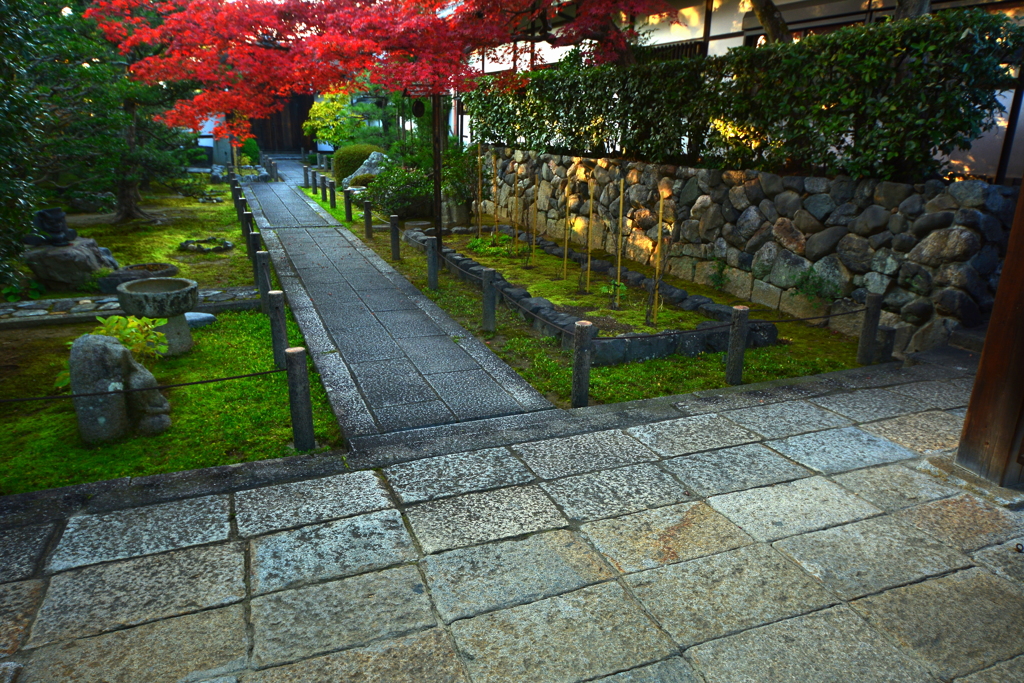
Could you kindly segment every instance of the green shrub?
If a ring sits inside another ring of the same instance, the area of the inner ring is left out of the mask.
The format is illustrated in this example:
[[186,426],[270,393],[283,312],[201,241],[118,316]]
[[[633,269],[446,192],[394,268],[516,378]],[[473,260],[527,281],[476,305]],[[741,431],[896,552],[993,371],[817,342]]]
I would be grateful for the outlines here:
[[373,152],[385,152],[381,147],[369,144],[357,144],[338,148],[333,155],[333,164],[332,168],[334,177],[339,182],[353,173],[360,167]]
[[375,174],[362,174],[352,178],[349,184],[352,187],[365,187],[377,177]]
[[432,184],[426,173],[419,169],[405,167],[392,163],[386,163],[379,174],[367,187],[364,197],[377,209],[388,215],[410,216],[422,206],[428,206],[432,191]]
[[252,164],[258,163],[260,152],[256,138],[248,138],[242,145],[238,153],[240,160],[243,155],[249,158]]
[[939,156],[964,147],[993,126],[1002,107],[995,95],[1014,86],[1007,64],[1024,43],[1024,29],[1005,16],[977,10],[950,10],[918,18],[847,27],[792,43],[731,49],[725,56],[703,57],[626,67],[586,67],[578,57],[568,58],[556,67],[529,74],[524,88],[511,92],[495,77],[482,77],[479,88],[464,98],[478,135],[484,142],[555,153],[598,155],[613,150],[625,157],[708,166],[838,174],[915,181],[941,171]]
[[474,145],[472,149],[463,146],[453,139],[442,155],[442,193],[449,199],[461,204],[469,202],[475,199],[478,185],[477,168],[477,159]]

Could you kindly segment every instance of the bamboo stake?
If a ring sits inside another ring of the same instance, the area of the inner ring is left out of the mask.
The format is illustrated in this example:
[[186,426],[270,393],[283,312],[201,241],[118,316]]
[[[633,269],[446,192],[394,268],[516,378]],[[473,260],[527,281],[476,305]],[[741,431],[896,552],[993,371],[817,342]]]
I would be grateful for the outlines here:
[[495,152],[492,157],[493,163],[493,195],[492,197],[494,225],[491,237],[492,237],[492,245],[493,245],[498,229],[498,207],[497,203],[498,199],[498,188],[497,155]]
[[478,142],[478,193],[477,212],[478,234],[478,239],[482,239],[482,146],[480,142]]
[[590,294],[591,270],[591,261],[592,257],[591,252],[591,240],[595,201],[594,194],[594,182],[592,176],[588,183],[590,210],[586,233],[587,249],[587,262],[586,285],[586,292]]
[[623,233],[624,193],[624,188],[625,176],[620,178],[620,199],[619,222],[616,267],[615,300],[615,310],[619,309],[620,302],[621,264],[622,255]]
[[567,190],[568,192],[568,187],[566,187],[566,221],[564,242],[563,255],[563,273],[562,278],[563,280],[567,278],[567,268],[569,244],[569,239],[571,228],[570,214]]
[[658,312],[659,304],[659,292],[661,273],[661,256],[663,225],[664,196],[660,196],[659,207],[659,214],[657,240],[655,251],[655,277],[653,307],[653,321],[656,326],[657,323]]
[[540,207],[539,200],[539,189],[540,173],[535,173],[535,202],[536,206],[534,216],[534,228],[532,236],[531,249],[531,259],[535,253],[537,237],[539,230]]

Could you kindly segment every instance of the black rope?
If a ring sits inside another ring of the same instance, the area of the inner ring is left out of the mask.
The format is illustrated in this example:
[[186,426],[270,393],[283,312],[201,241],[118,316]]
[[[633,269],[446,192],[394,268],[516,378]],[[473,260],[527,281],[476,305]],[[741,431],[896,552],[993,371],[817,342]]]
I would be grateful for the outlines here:
[[30,401],[53,400],[71,399],[83,397],[91,397],[136,392],[141,391],[160,390],[179,387],[206,384],[285,372],[285,368],[221,378],[141,388],[130,388],[112,391],[90,393],[10,399],[0,399],[0,403],[28,402]]

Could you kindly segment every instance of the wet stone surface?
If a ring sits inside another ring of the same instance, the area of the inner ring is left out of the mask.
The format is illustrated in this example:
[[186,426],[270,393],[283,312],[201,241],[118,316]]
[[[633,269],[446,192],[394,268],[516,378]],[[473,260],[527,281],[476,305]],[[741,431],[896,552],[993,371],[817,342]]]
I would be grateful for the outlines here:
[[20,580],[28,578],[32,575],[41,557],[44,548],[54,529],[53,525],[41,525],[14,528],[6,530],[0,530],[0,583]]
[[584,587],[589,584],[612,578],[613,573],[595,552],[575,534],[567,531],[553,531],[532,536],[526,539],[459,549],[426,557],[421,563],[439,613],[446,622],[497,609],[501,609]]
[[618,431],[606,431],[565,438],[515,445],[514,449],[539,476],[545,478],[555,478],[623,465],[655,460],[657,456],[647,448]]
[[618,518],[592,522],[582,526],[581,530],[602,554],[606,556],[615,568],[623,572],[636,572],[724,551],[749,544],[751,539],[735,525],[703,503],[695,502],[654,509]]
[[1001,543],[1024,533],[1024,516],[992,505],[969,494],[928,503],[896,513],[896,518],[915,526],[943,542],[967,552],[977,550],[986,546]]
[[791,462],[759,444],[750,444],[686,456],[664,461],[662,466],[674,474],[697,494],[707,496],[758,487],[810,476],[814,473]]
[[637,597],[681,646],[686,647],[742,630],[832,605],[837,601],[809,577],[791,564],[781,555],[764,544],[755,544],[732,551],[631,575],[626,579]]
[[970,560],[964,555],[936,541],[916,528],[898,522],[889,517],[878,517],[786,539],[775,543],[774,547],[791,558],[801,567],[846,601],[921,579],[970,566]]
[[931,670],[945,680],[971,673],[1024,652],[1024,639],[1018,636],[1024,632],[1024,593],[1019,586],[976,568],[895,589],[853,602],[852,607],[865,616],[870,624],[897,641],[926,663]]
[[230,544],[188,549],[74,570],[52,576],[45,600],[37,617],[29,646],[36,647],[52,642],[71,639],[208,608],[225,606],[245,598],[244,555],[240,544]]
[[342,577],[410,561],[416,558],[414,545],[397,510],[386,510],[270,535],[253,540],[251,544],[250,573],[253,594],[258,594],[293,586],[306,582]]
[[1002,577],[1014,580],[1024,585],[1024,536],[1009,540],[1005,543],[978,551],[973,556],[976,562],[984,566]]
[[548,599],[456,622],[451,627],[459,648],[466,656],[466,664],[474,681],[545,681],[549,682],[574,681],[622,670],[667,657],[675,647],[628,599],[621,587],[613,583],[606,583]]
[[802,401],[789,401],[789,402],[749,408],[723,413],[722,415],[768,439],[776,439],[803,433],[848,426],[852,424],[849,419]]
[[701,679],[694,673],[692,668],[686,661],[679,657],[673,657],[666,660],[602,678],[596,679],[595,683],[701,683]]
[[887,439],[904,447],[922,453],[955,448],[958,444],[963,425],[963,419],[944,411],[927,411],[862,425],[862,429]]
[[52,572],[100,562],[139,556],[227,539],[229,530],[228,511],[228,500],[226,496],[210,496],[98,515],[83,515],[69,519],[59,544],[50,559],[48,568]]
[[709,498],[708,504],[736,524],[756,540],[771,541],[797,534],[855,521],[878,514],[880,510],[821,477],[812,477],[770,487],[726,494]]
[[768,441],[766,445],[801,464],[824,474],[830,474],[889,462],[893,462],[918,457],[913,452],[855,427],[837,429],[800,435],[777,441]]
[[406,513],[415,534],[426,554],[463,546],[515,536],[527,533],[566,526],[567,522],[548,497],[536,486],[501,489],[425,503],[408,508]]
[[867,422],[925,410],[932,407],[928,404],[905,395],[898,394],[882,389],[865,389],[845,394],[837,394],[809,399],[812,403],[858,422]]
[[541,487],[548,493],[570,519],[579,520],[588,520],[631,513],[649,508],[682,502],[689,500],[682,485],[655,465],[648,463],[581,475],[542,483]]
[[749,431],[716,414],[708,414],[634,427],[626,431],[664,457],[676,456],[757,441],[758,437]]
[[831,477],[835,482],[880,508],[890,512],[961,493],[959,489],[944,485],[934,478],[900,465],[887,465],[843,473]]
[[372,471],[360,471],[306,481],[266,487],[240,492],[235,495],[236,519],[240,536],[253,536],[281,529],[314,523],[392,507],[386,491],[377,476]]
[[253,660],[258,668],[363,644],[382,637],[393,637],[435,625],[425,588],[416,569],[410,566],[397,568],[259,597],[252,600],[252,620],[254,628]]
[[42,581],[31,580],[0,585],[0,655],[13,655],[24,641],[31,623],[32,616],[43,597],[44,585]]
[[478,451],[439,456],[393,466],[385,469],[384,474],[393,489],[404,503],[409,504],[494,488],[526,483],[534,478],[522,463],[502,447]]

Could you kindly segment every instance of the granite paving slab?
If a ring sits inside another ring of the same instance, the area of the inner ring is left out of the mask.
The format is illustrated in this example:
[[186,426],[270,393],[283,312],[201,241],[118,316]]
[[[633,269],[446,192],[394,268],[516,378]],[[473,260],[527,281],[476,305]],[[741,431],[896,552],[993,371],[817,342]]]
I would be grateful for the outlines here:
[[404,637],[380,641],[366,646],[259,671],[245,679],[246,683],[320,683],[339,681],[387,681],[393,683],[468,683],[449,639],[442,630],[435,628]]
[[1002,662],[982,671],[977,672],[966,677],[955,679],[959,683],[1024,683],[1024,656],[1020,656],[1013,659]]
[[0,683],[14,683],[22,668],[20,664],[13,662],[0,662]]
[[878,507],[891,512],[941,498],[949,497],[961,492],[960,490],[943,484],[934,478],[898,464],[893,464],[841,473],[831,477],[834,481]]
[[933,501],[895,513],[898,518],[915,526],[943,542],[967,552],[971,552],[989,545],[999,544],[1024,533],[1024,516],[992,505],[970,494],[963,494],[956,497]]
[[666,660],[609,676],[596,679],[594,683],[704,683],[682,657],[673,657]]
[[513,445],[513,450],[522,457],[529,467],[541,477],[551,479],[624,465],[656,460],[658,456],[646,447],[617,430],[611,430]]
[[864,389],[844,394],[835,394],[807,399],[812,403],[849,418],[857,422],[867,422],[927,410],[932,406],[919,400],[883,389]]
[[135,683],[177,683],[183,680],[205,680],[221,674],[240,670],[245,666],[248,647],[243,606],[237,605],[159,621],[86,639],[47,646],[35,651],[17,683]]
[[230,531],[228,496],[209,496],[96,515],[83,515],[70,518],[59,543],[49,560],[48,571],[53,572],[111,560],[123,559],[218,541],[226,540]]
[[971,566],[970,559],[913,527],[884,516],[793,537],[775,543],[774,547],[785,554],[844,600],[850,600],[932,576]]
[[414,560],[417,556],[411,539],[398,510],[384,510],[377,512],[260,537],[252,541],[250,549],[250,575],[253,595],[291,587],[304,583],[342,577]]
[[803,401],[790,401],[768,405],[752,407],[721,413],[721,415],[768,439],[776,439],[803,433],[848,426],[852,424],[849,419],[817,407]]
[[422,503],[408,508],[406,513],[414,533],[425,553],[429,553],[566,526],[567,521],[541,489],[535,486],[522,486],[495,490]]
[[242,491],[235,494],[235,514],[239,535],[244,537],[260,535],[274,531],[393,507],[386,490],[377,476],[372,471],[361,471],[297,482]]
[[1024,535],[1010,540],[1004,543],[981,550],[973,554],[973,558],[979,564],[989,569],[998,575],[1024,584]]
[[371,310],[375,312],[403,310],[418,310],[418,308],[412,300],[406,297],[396,297],[393,292],[388,290],[361,290],[358,295],[362,302]]
[[836,429],[799,435],[776,441],[768,441],[766,445],[804,466],[825,474],[832,474],[879,464],[895,462],[918,457],[916,453],[875,435],[854,427]]
[[663,457],[669,457],[704,451],[758,441],[757,435],[716,414],[707,414],[634,427],[626,430],[628,434],[638,439]]
[[43,598],[45,584],[39,580],[29,580],[0,585],[0,656],[14,654],[25,641],[34,614]]
[[0,530],[0,583],[22,580],[32,576],[42,556],[43,551],[54,530],[54,525],[35,525],[3,530]]
[[687,651],[687,656],[711,683],[789,683],[795,681],[812,681],[822,683],[934,683],[934,679],[916,662],[903,655],[883,637],[866,625],[858,616],[844,605],[831,608],[779,622],[699,645]]
[[410,359],[418,371],[426,375],[479,369],[479,364],[460,346],[447,334],[429,337],[400,338],[395,341]]
[[384,474],[393,490],[404,504],[421,502],[463,494],[530,482],[535,478],[524,465],[504,448],[494,448],[470,452],[438,456],[392,466],[385,469]]
[[955,448],[958,444],[963,425],[963,419],[944,411],[936,410],[922,413],[918,413],[861,425],[862,429],[880,436],[907,448],[923,453]]
[[676,650],[670,640],[655,627],[616,583],[605,583],[532,603],[455,622],[451,628],[459,649],[463,653],[473,681],[482,683],[543,681],[550,683],[576,681],[619,671],[665,658]]
[[881,513],[879,509],[822,477],[813,477],[761,488],[719,495],[708,499],[708,504],[758,541],[773,541],[789,536],[860,520]]
[[969,403],[973,382],[973,378],[966,380],[953,380],[948,382],[934,381],[926,381],[897,385],[890,388],[891,391],[916,399],[939,409],[948,409],[964,407]]
[[894,589],[878,595],[866,597],[851,603],[852,607],[867,618],[868,622],[922,660],[933,673],[944,680],[972,673],[1024,652],[1024,592],[1021,587],[979,568],[972,568],[957,573]]
[[836,604],[837,600],[809,577],[765,544],[755,544],[727,552],[630,575],[626,580],[636,596],[677,643],[684,647]]
[[730,550],[751,543],[751,539],[730,521],[701,502],[690,502],[641,512],[622,517],[591,522],[583,525],[581,530],[616,569],[624,573],[640,571]]
[[434,626],[436,622],[430,608],[430,601],[416,567],[406,566],[293,590],[284,591],[254,598],[251,603],[254,645],[252,659],[254,665],[261,668],[302,658],[366,644],[375,639],[399,636]]
[[482,369],[425,375],[426,380],[460,420],[469,420],[515,414],[525,412],[524,406],[515,400],[492,376]]
[[612,578],[614,574],[601,558],[577,534],[567,531],[557,530],[521,539],[454,550],[426,557],[420,564],[429,585],[434,602],[443,620],[447,623],[489,611],[506,608],[577,589]]
[[424,378],[416,370],[414,365],[404,357],[385,360],[377,360],[372,362],[352,363],[350,367],[364,397],[371,408],[392,406],[435,400],[439,397]]
[[434,400],[371,408],[372,413],[377,423],[392,432],[453,423],[457,420],[454,414],[442,400]]
[[584,474],[542,483],[541,487],[548,493],[570,519],[585,521],[611,516],[616,516],[660,506],[683,502],[691,499],[682,485],[651,462],[636,465]]
[[412,310],[401,310],[381,311],[376,314],[378,318],[393,337],[399,339],[444,336],[441,329],[437,326],[427,314],[418,309]]
[[747,444],[739,446],[674,458],[663,462],[661,466],[675,475],[696,493],[704,497],[773,484],[813,475],[810,470],[795,464],[759,444]]
[[96,566],[89,566],[54,575],[35,622],[28,647],[37,647],[53,642],[72,639],[209,608],[226,606],[246,598],[244,553],[240,543],[227,543],[218,545],[185,549],[154,556],[148,556]]

